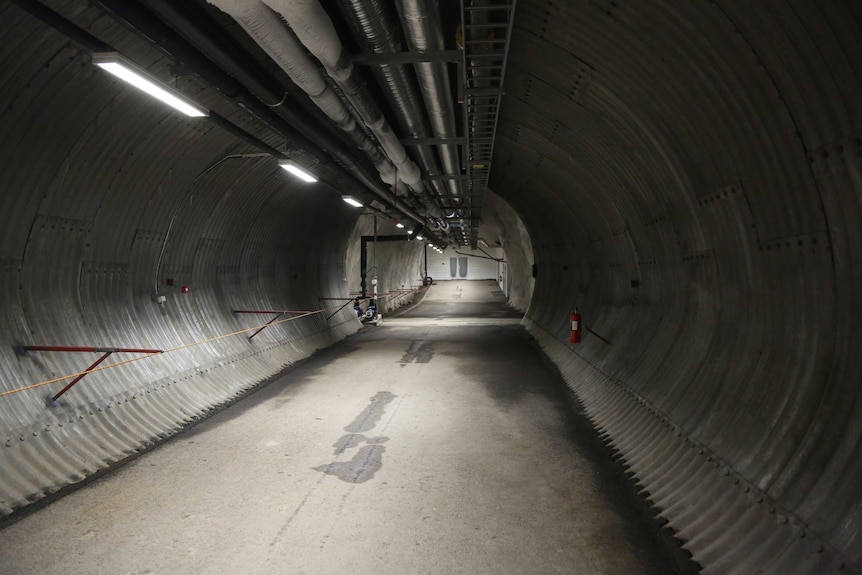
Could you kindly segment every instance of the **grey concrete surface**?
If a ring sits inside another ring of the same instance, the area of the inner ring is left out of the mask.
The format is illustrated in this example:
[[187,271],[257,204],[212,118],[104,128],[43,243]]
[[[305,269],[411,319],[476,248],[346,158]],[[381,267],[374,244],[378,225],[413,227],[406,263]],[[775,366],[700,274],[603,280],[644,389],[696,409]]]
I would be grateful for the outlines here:
[[675,572],[614,464],[610,463],[561,379],[523,328],[504,318],[501,325],[450,324],[442,317],[432,326],[424,316],[438,305],[464,306],[461,317],[496,306],[501,316],[515,315],[493,291],[493,282],[449,282],[431,287],[424,301],[396,319],[400,323],[369,328],[300,364],[266,387],[127,465],[14,524],[0,533],[0,574],[316,573],[501,573],[666,574]]

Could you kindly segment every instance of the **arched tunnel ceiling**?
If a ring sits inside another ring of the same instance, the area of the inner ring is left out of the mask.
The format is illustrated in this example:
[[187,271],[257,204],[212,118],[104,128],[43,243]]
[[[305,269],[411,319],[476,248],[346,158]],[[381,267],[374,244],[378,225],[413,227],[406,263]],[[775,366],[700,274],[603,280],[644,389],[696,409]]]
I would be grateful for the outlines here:
[[[853,572],[862,560],[862,404],[859,354],[862,166],[862,13],[857,2],[796,0],[760,2],[665,0],[519,0],[516,11],[489,187],[517,210],[531,236],[537,277],[526,323],[582,399],[590,417],[627,464],[648,498],[708,572]],[[5,382],[36,382],[81,368],[73,359],[24,361],[12,349],[23,341],[111,341],[168,347],[237,330],[231,309],[246,306],[319,306],[319,298],[344,296],[344,257],[356,214],[341,205],[340,192],[362,192],[363,180],[348,169],[352,145],[291,87],[295,113],[323,130],[321,138],[291,127],[320,148],[303,154],[331,185],[311,189],[287,179],[271,158],[245,155],[285,146],[277,113],[263,121],[199,75],[185,73],[153,33],[149,41],[108,15],[98,2],[51,0],[43,3],[162,78],[177,74],[176,87],[244,132],[179,117],[109,79],[90,64],[90,51],[6,1],[0,5],[0,172],[4,175],[0,200],[1,321],[9,344],[0,349],[0,369]],[[19,502],[69,481],[70,472],[88,475],[159,434],[164,434],[248,388],[289,363],[352,332],[348,312],[331,321],[320,316],[267,333],[264,346],[219,341],[158,363],[137,364],[122,378],[86,386],[67,413],[81,416],[80,433],[109,438],[104,444],[73,453],[47,433],[43,396],[20,394],[0,398],[3,433],[29,438],[14,456],[40,472],[11,474],[0,481],[5,498]],[[222,31],[251,52],[256,66],[290,84],[231,20],[202,0],[187,5],[208,13]],[[193,285],[192,296],[163,308],[149,301],[155,285],[170,277]],[[602,340],[587,334],[578,348],[567,346],[570,312],[576,307]],[[124,398],[118,431],[105,434],[98,405]],[[243,367],[242,379],[225,373],[228,365]]]
[[[841,126],[852,124],[853,102],[836,98],[825,111],[820,101],[804,101],[815,94],[790,82],[795,72],[815,87],[826,70],[843,77],[856,77],[853,61],[831,63],[808,33],[791,40],[781,26],[799,26],[806,16],[790,9],[781,11],[791,22],[775,23],[770,8],[763,2],[738,14],[715,3],[591,3],[530,5],[521,3],[508,73],[507,96],[497,153],[513,167],[496,173],[495,189],[514,199],[533,177],[554,190],[566,202],[595,202],[594,208],[583,204],[580,214],[599,209],[614,226],[652,218],[671,209],[688,209],[700,198],[744,179],[758,232],[764,239],[826,228],[817,194],[804,194],[803,189],[817,190],[808,163],[809,148],[817,149],[840,134],[823,135],[824,124],[801,111],[808,110]],[[796,47],[795,53],[779,54],[774,43],[783,41]],[[789,219],[786,204],[799,202],[802,208]],[[757,191],[784,188],[787,195],[779,197]],[[851,21],[844,21],[848,38],[855,31]],[[758,26],[758,21],[770,22],[772,28]],[[586,217],[583,229],[592,227]],[[775,64],[767,67],[761,57]]]

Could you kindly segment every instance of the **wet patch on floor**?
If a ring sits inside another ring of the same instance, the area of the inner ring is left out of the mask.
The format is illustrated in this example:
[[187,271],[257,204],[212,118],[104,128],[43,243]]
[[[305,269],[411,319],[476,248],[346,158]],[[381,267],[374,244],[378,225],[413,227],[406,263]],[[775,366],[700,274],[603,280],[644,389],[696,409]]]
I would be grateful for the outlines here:
[[339,440],[333,444],[335,455],[339,455],[349,449],[359,446],[365,439],[365,435],[352,433],[342,436]]
[[433,357],[434,353],[434,347],[433,342],[418,340],[412,342],[406,353],[402,357],[398,362],[403,366],[409,363],[429,363]]
[[382,416],[386,407],[397,395],[387,391],[382,391],[374,395],[370,400],[369,404],[351,423],[344,427],[344,430],[350,433],[360,433],[369,431],[373,429]]
[[345,482],[354,484],[363,483],[373,478],[376,472],[382,468],[383,464],[382,458],[385,448],[381,445],[366,445],[355,454],[351,460],[342,462],[335,462],[313,468],[325,474],[335,476]]
[[335,455],[340,455],[345,451],[358,446],[364,442],[368,444],[382,444],[390,439],[382,436],[369,438],[362,434],[351,433],[343,436],[333,445]]
[[334,454],[337,457],[365,443],[348,461],[335,461],[312,468],[327,475],[335,476],[345,482],[354,484],[363,483],[373,478],[376,472],[382,468],[385,449],[382,444],[388,441],[389,437],[381,436],[367,437],[363,432],[371,431],[378,423],[385,411],[386,406],[397,396],[387,391],[382,391],[371,397],[369,404],[351,423],[344,427],[344,431],[349,432],[340,438],[333,444]]

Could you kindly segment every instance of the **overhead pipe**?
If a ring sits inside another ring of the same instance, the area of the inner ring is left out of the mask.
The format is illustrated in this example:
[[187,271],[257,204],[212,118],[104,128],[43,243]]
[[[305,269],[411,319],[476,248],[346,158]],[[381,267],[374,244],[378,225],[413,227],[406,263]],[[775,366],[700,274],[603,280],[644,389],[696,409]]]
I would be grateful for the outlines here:
[[[91,53],[108,52],[117,52],[116,48],[100,40],[54,11],[40,3],[30,0],[10,0],[14,4],[75,42]],[[274,157],[282,157],[283,153],[234,124],[213,111],[209,110],[205,120],[216,125],[236,137]]]
[[[265,76],[249,78],[255,68],[254,60],[249,56],[243,65],[235,60],[244,50],[224,45],[231,43],[222,38],[214,39],[195,27],[193,22],[206,20],[205,15],[196,15],[193,21],[184,16],[170,22],[176,27],[184,30],[184,36],[194,39],[196,44],[210,47],[214,51],[205,55],[155,16],[131,0],[102,0],[98,3],[107,11],[150,39],[154,43],[173,57],[182,62],[227,98],[254,114],[271,128],[290,140],[323,163],[330,163],[333,155],[348,185],[367,188],[386,206],[398,212],[421,227],[426,223],[427,219],[393,197],[372,174],[371,170],[353,158],[339,141],[322,132],[297,114],[295,120],[310,132],[323,139],[329,150],[322,149],[295,129],[282,115],[291,111],[284,97],[278,115],[213,62],[230,65],[233,74],[262,92],[265,97],[275,98],[281,91],[271,89],[274,79]],[[46,6],[34,0],[11,0],[13,3],[91,52],[109,52],[117,50],[98,39]],[[282,152],[268,145],[210,110],[208,120],[248,143],[274,156],[283,156]],[[161,0],[147,0],[158,5]]]
[[[231,100],[252,113],[280,134],[308,152],[322,163],[327,164],[332,160],[327,151],[335,153],[342,144],[333,138],[329,142],[319,126],[299,111],[297,106],[281,87],[274,89],[274,83],[251,82],[264,93],[252,94],[246,87],[246,81],[235,79],[233,72],[227,73],[216,63],[221,53],[212,58],[198,50],[193,44],[197,44],[194,35],[182,36],[134,0],[98,0],[97,4],[115,17],[143,35],[160,48],[182,62],[192,71]],[[322,142],[322,148],[303,134],[312,134]],[[282,105],[267,105],[266,101],[279,103]],[[204,34],[196,30],[194,34]]]
[[[444,62],[421,62],[414,65],[434,135],[438,138],[456,138],[455,114],[448,71]],[[411,50],[419,53],[445,50],[445,45],[439,8],[437,0],[396,0],[396,4],[401,20],[408,46]],[[439,147],[443,169],[446,174],[460,175],[460,161],[457,147],[452,144],[446,144]],[[448,183],[451,194],[455,197],[457,202],[463,198],[459,179],[451,179]]]
[[[400,52],[401,47],[397,17],[387,4],[378,0],[339,0],[338,4],[342,14],[355,40],[364,52],[383,54]],[[389,107],[405,134],[416,139],[429,137],[429,128],[423,111],[423,102],[415,86],[415,82],[404,65],[398,64],[385,64],[372,67],[372,73],[384,90]],[[437,175],[441,173],[435,150],[430,145],[420,145],[416,147],[417,161],[428,175]],[[442,180],[436,179],[431,181],[431,186],[437,197],[442,199],[449,193]]]
[[403,145],[390,126],[362,80],[355,71],[351,59],[345,50],[329,16],[317,0],[263,0],[263,2],[282,16],[302,43],[323,65],[328,74],[336,83],[367,125],[397,169],[398,178],[414,190],[420,192],[424,190],[418,166],[409,158]]
[[317,66],[307,55],[304,49],[294,35],[270,8],[258,0],[206,0],[211,4],[231,16],[289,77],[299,87],[308,94],[313,103],[322,111],[343,131],[350,136],[356,146],[369,156],[387,183],[392,184],[395,170],[376,145],[359,126],[339,97],[325,81]]
[[207,119],[212,123],[217,125],[232,135],[271,156],[275,158],[280,158],[284,156],[283,152],[273,147],[222,117],[218,114],[210,110]]
[[54,11],[41,3],[30,0],[9,0],[15,5],[85,48],[91,52],[108,52],[115,51],[111,46],[103,42]]
[[[372,168],[363,164],[340,140],[329,133],[302,113],[298,105],[291,105],[291,100],[274,78],[255,74],[257,68],[252,57],[240,46],[224,37],[214,37],[195,23],[206,18],[204,13],[196,13],[193,17],[182,15],[168,25],[133,0],[99,0],[98,4],[131,27],[147,37],[155,44],[191,69],[196,74],[231,100],[252,113],[276,131],[313,156],[322,163],[328,164],[333,158],[342,169],[342,175],[348,184],[362,185],[374,194],[382,203],[423,226],[427,219],[402,202],[398,202],[380,182]],[[257,95],[252,94],[244,85],[248,83],[266,91]],[[267,105],[259,97],[277,104],[273,106]],[[182,36],[172,28],[183,28]],[[159,4],[158,0],[145,0],[154,5]],[[312,134],[315,142],[302,134]],[[226,66],[230,74],[221,67]]]

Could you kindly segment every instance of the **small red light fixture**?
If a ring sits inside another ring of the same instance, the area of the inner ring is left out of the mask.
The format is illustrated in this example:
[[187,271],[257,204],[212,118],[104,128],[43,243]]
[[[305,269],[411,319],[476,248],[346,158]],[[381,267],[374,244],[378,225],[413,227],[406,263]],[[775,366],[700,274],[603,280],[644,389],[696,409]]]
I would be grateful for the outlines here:
[[181,286],[181,293],[185,294],[188,293],[189,293],[189,286]]

